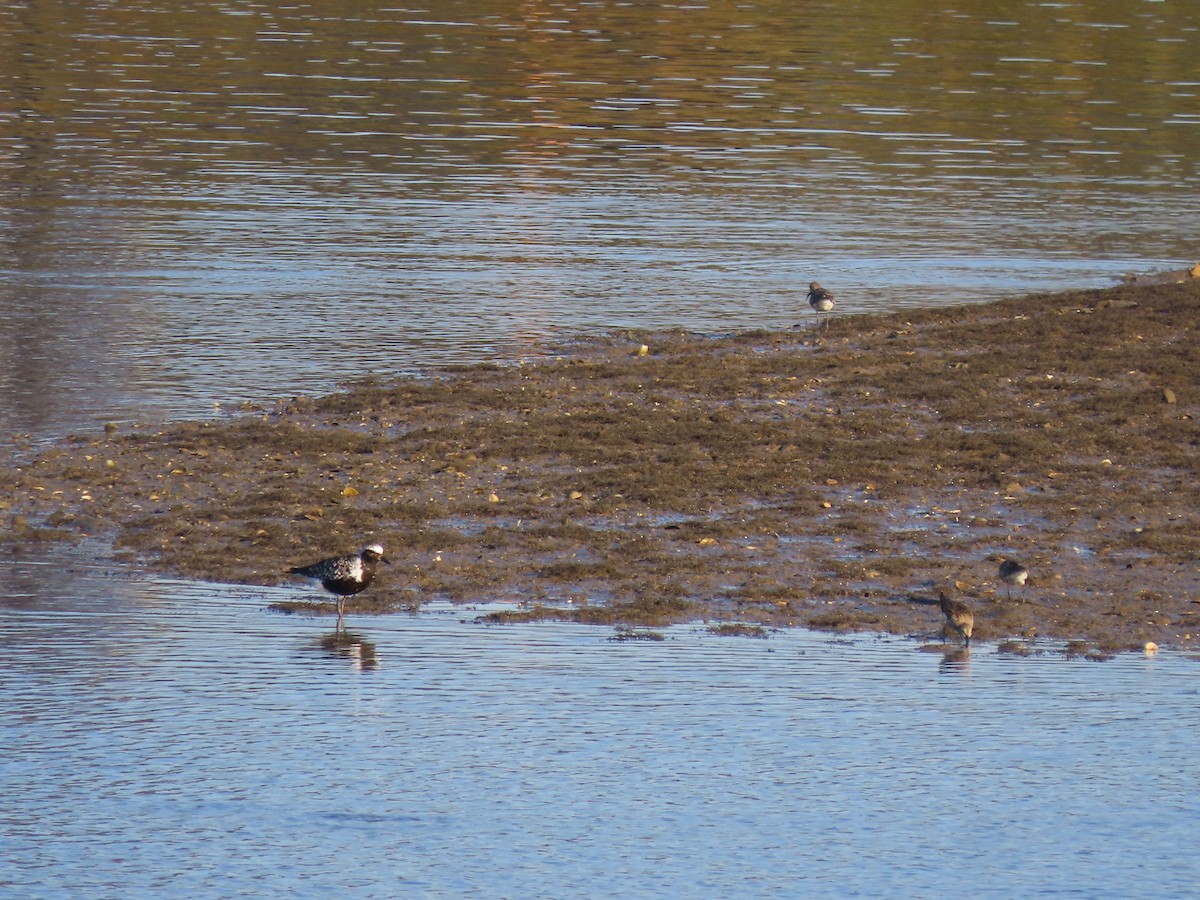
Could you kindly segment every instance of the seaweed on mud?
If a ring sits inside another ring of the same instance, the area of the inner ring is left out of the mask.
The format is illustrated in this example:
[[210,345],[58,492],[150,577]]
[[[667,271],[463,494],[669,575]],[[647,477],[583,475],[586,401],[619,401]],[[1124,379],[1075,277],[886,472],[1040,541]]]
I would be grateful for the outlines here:
[[[1197,615],[1200,489],[1194,470],[1200,443],[1200,281],[1035,295],[978,306],[845,317],[819,336],[803,328],[714,337],[673,331],[628,333],[574,342],[559,355],[521,364],[456,367],[428,376],[372,379],[321,398],[300,398],[229,420],[76,436],[48,449],[27,449],[0,473],[6,548],[97,534],[154,569],[200,578],[275,585],[300,557],[358,549],[367,538],[383,541],[395,563],[368,592],[385,608],[403,608],[420,599],[531,601],[518,615],[656,628],[677,621],[736,618],[752,626],[802,625],[833,630],[924,631],[935,625],[927,608],[889,600],[928,585],[953,585],[975,608],[977,634],[1003,640],[1031,634],[1090,641],[1094,657],[1143,644],[1193,646],[1200,638]],[[1010,602],[994,571],[999,554],[1021,557],[1033,572],[1028,590]],[[1137,599],[1151,584],[1155,602]]]

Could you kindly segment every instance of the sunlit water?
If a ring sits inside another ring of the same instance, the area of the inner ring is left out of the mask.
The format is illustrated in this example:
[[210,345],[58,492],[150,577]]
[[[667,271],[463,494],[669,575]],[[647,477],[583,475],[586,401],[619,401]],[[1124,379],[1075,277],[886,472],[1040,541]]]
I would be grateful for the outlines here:
[[[1030,290],[1110,285],[1121,274],[1194,263],[1200,174],[1200,11],[1194,3],[873,3],[500,3],[482,0],[375,7],[322,0],[299,5],[0,3],[0,457],[14,431],[40,441],[105,422],[221,414],[235,404],[321,391],[358,376],[533,354],[559,337],[635,327],[721,332],[801,321],[805,285],[816,278],[837,292],[840,313],[979,301]],[[151,579],[52,550],[43,558],[0,563],[0,894],[7,896],[528,896],[1183,895],[1195,890],[1197,662],[1169,653],[1100,663],[1002,656],[986,645],[960,663],[905,640],[778,633],[766,641],[712,637],[699,626],[670,629],[663,643],[614,643],[608,630],[555,625],[484,628],[469,611],[430,606],[415,617],[349,618],[359,644],[329,647],[332,621],[266,613],[280,592]]]
[[328,647],[334,619],[272,615],[266,604],[307,589],[232,588],[144,578],[66,556],[2,565],[7,598],[0,610],[0,772],[0,892],[7,896],[325,896],[338,889],[355,896],[1029,896],[1185,896],[1196,884],[1198,664],[1177,654],[1128,657],[1102,664],[1050,656],[1015,660],[982,645],[963,661],[920,650],[916,640],[785,632],[763,639],[715,637],[699,626],[670,628],[664,642],[614,642],[609,629],[558,624],[491,627],[475,623],[476,610],[433,605],[413,616],[348,617],[349,647]]
[[790,325],[804,316],[803,287],[816,278],[839,294],[839,312],[976,301],[1028,290],[1107,285],[1125,272],[1178,267],[1196,257],[1200,146],[1200,9],[1194,4],[1093,0],[1083,3],[904,2],[686,3],[452,1],[367,8],[326,0],[298,5],[141,2],[55,6],[0,1],[0,422],[0,432],[51,436],[105,422],[213,414],[213,406],[324,390],[356,376],[531,353],[547,338],[628,327],[682,327],[704,332]]

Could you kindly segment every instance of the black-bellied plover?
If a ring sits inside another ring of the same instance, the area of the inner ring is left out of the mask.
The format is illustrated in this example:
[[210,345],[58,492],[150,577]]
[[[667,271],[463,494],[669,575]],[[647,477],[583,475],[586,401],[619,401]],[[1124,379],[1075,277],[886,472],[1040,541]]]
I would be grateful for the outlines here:
[[363,548],[361,553],[327,558],[306,566],[296,567],[289,570],[292,574],[320,582],[323,588],[337,596],[337,608],[339,623],[343,616],[346,597],[359,593],[367,588],[374,579],[379,562],[387,563],[382,545],[373,543]]
[[826,313],[826,323],[828,319],[828,315],[834,307],[834,295],[816,282],[811,282],[807,296],[809,304],[816,314],[819,322],[821,313]]
[[1014,560],[1008,559],[1002,559],[998,569],[999,578],[1005,583],[1009,601],[1011,598],[1011,586],[1020,586],[1023,594],[1029,574],[1028,569]]
[[969,608],[964,603],[950,599],[944,592],[939,592],[939,604],[947,623],[963,637],[965,646],[969,648],[974,622],[974,618]]

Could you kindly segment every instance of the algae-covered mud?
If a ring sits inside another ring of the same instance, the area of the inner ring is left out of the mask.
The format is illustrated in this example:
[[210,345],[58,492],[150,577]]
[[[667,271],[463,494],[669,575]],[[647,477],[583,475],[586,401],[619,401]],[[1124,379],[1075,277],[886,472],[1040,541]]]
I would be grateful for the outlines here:
[[[220,581],[277,584],[290,567],[380,540],[394,564],[349,605],[352,612],[409,608],[429,600],[520,603],[523,616],[642,626],[689,620],[930,634],[940,631],[939,589],[971,605],[976,638],[1020,650],[1030,636],[1061,638],[1095,655],[1153,642],[1189,648],[1200,639],[1200,488],[1197,484],[1200,280],[1025,297],[970,307],[835,318],[819,329],[797,312],[798,327],[717,337],[682,333],[630,333],[574,343],[531,362],[442,370],[426,377],[360,384],[328,397],[300,398],[234,419],[76,437],[42,451],[16,447],[2,473],[6,553],[36,553],[40,541],[111,535],[115,552],[160,571]],[[1006,556],[1021,560],[1032,574],[1025,590],[1000,583],[996,567]],[[298,585],[298,606],[314,595]]]

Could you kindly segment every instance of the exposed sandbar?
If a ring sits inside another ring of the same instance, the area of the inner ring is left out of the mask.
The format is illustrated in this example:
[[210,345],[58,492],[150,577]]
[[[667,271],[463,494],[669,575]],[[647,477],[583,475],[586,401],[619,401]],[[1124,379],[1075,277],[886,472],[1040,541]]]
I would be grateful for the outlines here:
[[[351,609],[405,609],[434,598],[473,603],[520,601],[536,616],[643,625],[702,619],[823,628],[934,634],[942,626],[937,608],[926,603],[941,588],[974,607],[977,640],[1046,637],[1084,641],[1098,653],[1157,644],[1190,648],[1200,641],[1200,334],[1200,279],[1026,297],[963,307],[835,317],[827,328],[801,327],[717,337],[681,333],[628,333],[578,342],[522,364],[457,368],[247,412],[234,419],[76,437],[0,470],[0,521],[10,525],[0,550],[35,553],[38,542],[98,533],[153,570],[220,581],[275,585],[290,566],[380,539],[395,563]],[[995,571],[1005,555],[1029,566],[1031,583],[1009,601]]]

